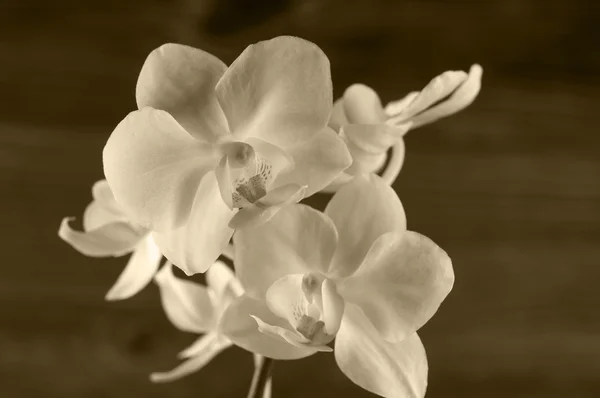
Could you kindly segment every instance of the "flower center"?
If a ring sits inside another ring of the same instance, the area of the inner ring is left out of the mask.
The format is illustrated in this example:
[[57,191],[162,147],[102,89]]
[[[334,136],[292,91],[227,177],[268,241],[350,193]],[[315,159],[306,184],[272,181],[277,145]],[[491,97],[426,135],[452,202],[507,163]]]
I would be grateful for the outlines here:
[[329,334],[326,329],[323,319],[323,299],[321,291],[324,278],[322,276],[312,273],[306,273],[302,279],[302,290],[304,295],[303,302],[294,310],[295,326],[295,330],[307,339],[314,345],[324,345],[333,340],[335,334]]
[[268,187],[273,178],[272,173],[272,166],[264,157],[257,153],[251,145],[241,142],[230,142],[223,145],[224,156],[219,167],[220,171],[219,183],[224,200],[230,203],[230,207],[235,208],[242,208],[256,202],[267,194]]
[[253,203],[266,195],[266,190],[264,181],[258,174],[248,179],[237,180],[234,184],[235,190],[232,194],[233,207],[240,208],[249,203]]
[[[253,203],[265,196],[267,192],[266,184],[271,174],[271,165],[263,158],[257,154],[253,154],[253,164],[248,164],[233,182],[233,190],[232,195],[233,207],[240,208]],[[246,154],[240,154],[240,157],[248,155]]]
[[316,320],[308,315],[302,315],[297,324],[295,329],[306,338],[316,345],[324,345],[330,342],[334,337],[334,336],[327,334],[325,330],[325,326],[324,322],[320,320]]

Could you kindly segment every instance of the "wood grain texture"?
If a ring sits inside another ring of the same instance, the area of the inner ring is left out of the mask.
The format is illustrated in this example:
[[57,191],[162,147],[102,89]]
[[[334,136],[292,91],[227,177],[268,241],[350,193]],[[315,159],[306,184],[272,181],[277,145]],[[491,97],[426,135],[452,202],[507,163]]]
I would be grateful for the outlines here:
[[[169,40],[202,47],[230,63],[248,43],[282,34],[295,34],[317,42],[330,57],[336,96],[349,84],[359,81],[372,85],[387,101],[424,86],[431,77],[446,69],[465,69],[475,61],[485,66],[483,91],[477,101],[465,112],[408,134],[406,164],[395,186],[406,208],[410,228],[431,237],[452,256],[457,278],[455,288],[439,312],[421,332],[430,360],[429,398],[444,397],[596,397],[600,392],[600,323],[598,315],[600,268],[600,136],[597,122],[600,97],[600,52],[597,45],[600,8],[595,1],[488,0],[484,1],[267,1],[260,7],[253,1],[76,1],[5,0],[0,6],[0,197],[3,210],[0,231],[3,259],[0,289],[0,397],[243,397],[252,374],[251,356],[238,349],[228,350],[200,373],[171,384],[151,385],[147,374],[176,365],[175,354],[195,338],[173,329],[162,312],[155,285],[129,301],[107,304],[102,298],[122,268],[124,259],[97,260],[85,258],[58,240],[56,233],[62,216],[79,216],[90,199],[90,184],[102,177],[101,150],[113,127],[135,106],[133,94],[138,71],[148,51]],[[274,397],[368,397],[338,370],[332,355],[320,354],[305,360],[276,364]],[[321,207],[327,199],[325,195],[312,200]]]

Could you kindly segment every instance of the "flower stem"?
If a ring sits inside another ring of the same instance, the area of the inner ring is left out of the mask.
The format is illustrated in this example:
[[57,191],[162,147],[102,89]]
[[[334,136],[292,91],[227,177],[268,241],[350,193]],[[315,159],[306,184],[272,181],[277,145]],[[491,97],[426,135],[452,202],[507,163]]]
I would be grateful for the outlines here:
[[256,362],[255,369],[249,392],[248,393],[247,398],[263,398],[265,394],[265,390],[269,381],[270,383],[271,374],[274,364],[274,360],[270,358],[262,357],[258,357]]

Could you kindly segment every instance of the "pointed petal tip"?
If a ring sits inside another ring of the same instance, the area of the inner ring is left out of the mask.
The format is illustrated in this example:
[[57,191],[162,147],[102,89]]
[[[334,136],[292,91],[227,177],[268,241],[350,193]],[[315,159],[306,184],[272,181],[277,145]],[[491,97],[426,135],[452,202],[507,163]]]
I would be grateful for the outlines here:
[[122,300],[129,298],[130,297],[125,297],[121,295],[116,291],[114,289],[110,289],[105,295],[104,300],[110,302],[114,302]]
[[128,299],[132,297],[141,291],[147,284],[147,283],[140,284],[139,282],[131,280],[118,280],[115,284],[105,295],[104,299],[109,302],[113,302],[120,301]]
[[63,217],[60,223],[57,233],[60,238],[65,241],[68,242],[68,238],[70,227],[69,228],[69,223],[75,220],[75,217],[71,216],[67,217]]
[[178,265],[178,268],[182,270],[186,276],[190,277],[195,275],[204,273],[208,270],[208,266],[206,269],[194,270],[190,269],[186,267],[179,267]]
[[58,233],[58,236],[80,253],[90,257],[120,257],[132,251],[141,238],[139,232],[128,223],[124,222],[118,222],[110,223],[98,228],[84,232],[75,230],[68,223],[76,218],[72,217],[64,217],[61,222]]
[[473,73],[482,74],[483,72],[483,68],[480,64],[476,63],[472,65],[471,65],[470,69],[469,74],[475,74]]

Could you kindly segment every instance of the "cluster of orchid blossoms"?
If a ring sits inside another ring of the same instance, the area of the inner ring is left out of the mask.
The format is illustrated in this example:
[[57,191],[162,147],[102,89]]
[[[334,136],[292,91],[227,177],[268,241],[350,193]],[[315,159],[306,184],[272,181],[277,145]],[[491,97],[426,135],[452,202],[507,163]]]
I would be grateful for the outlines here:
[[[135,89],[138,109],[126,116],[110,135],[103,152],[105,178],[92,187],[93,200],[83,213],[83,232],[72,228],[68,217],[62,221],[58,235],[83,254],[94,257],[131,256],[125,269],[107,295],[108,300],[128,299],[154,280],[159,288],[165,312],[177,329],[203,335],[179,355],[184,362],[174,370],[150,375],[153,382],[171,381],[199,370],[223,349],[235,345],[253,353],[259,365],[267,360],[293,360],[332,350],[341,371],[358,386],[385,397],[424,397],[427,383],[427,359],[416,331],[431,318],[453,286],[454,276],[450,257],[426,236],[407,230],[404,208],[391,186],[404,162],[404,136],[408,131],[468,107],[480,90],[482,68],[475,64],[468,73],[451,70],[436,77],[424,88],[384,107],[375,91],[364,85],[353,85],[333,104],[329,61],[318,46],[297,37],[279,37],[249,46],[229,67],[211,54],[184,45],[166,44],[153,51],[144,63]],[[298,202],[320,191],[335,192],[323,213]],[[189,275],[206,272],[206,286],[175,276],[173,266]],[[270,380],[266,381],[259,396],[270,396]],[[234,273],[220,258],[233,263]]]

